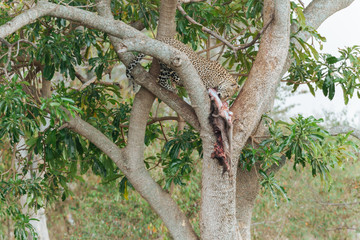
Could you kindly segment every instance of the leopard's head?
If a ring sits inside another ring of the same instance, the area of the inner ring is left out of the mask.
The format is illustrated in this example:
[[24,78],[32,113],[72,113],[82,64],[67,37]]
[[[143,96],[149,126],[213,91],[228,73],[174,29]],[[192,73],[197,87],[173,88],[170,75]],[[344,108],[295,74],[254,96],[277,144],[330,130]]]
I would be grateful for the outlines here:
[[235,94],[240,88],[240,87],[236,81],[234,80],[236,79],[232,79],[232,81],[227,80],[222,82],[218,87],[217,91],[220,99],[223,101],[225,101],[227,100]]

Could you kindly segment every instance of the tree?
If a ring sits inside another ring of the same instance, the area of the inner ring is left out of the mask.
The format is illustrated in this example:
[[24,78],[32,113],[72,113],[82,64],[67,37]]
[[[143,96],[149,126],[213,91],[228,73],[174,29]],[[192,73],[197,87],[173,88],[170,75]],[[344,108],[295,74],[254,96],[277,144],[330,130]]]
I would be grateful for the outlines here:
[[[306,83],[313,95],[318,88],[331,99],[335,93],[335,84],[342,85],[346,97],[352,97],[357,88],[358,69],[354,63],[358,62],[359,47],[343,50],[343,57],[337,58],[329,55],[319,56],[314,47],[306,42],[311,37],[321,42],[322,38],[316,31],[320,24],[334,13],[350,5],[354,0],[340,1],[315,0],[305,9],[296,3],[282,0],[246,1],[184,1],[179,6],[176,0],[148,1],[112,1],[108,0],[86,1],[39,1],[35,4],[25,2],[18,4],[8,0],[3,3],[1,8],[3,19],[0,28],[2,76],[0,109],[3,145],[10,146],[11,152],[3,155],[17,157],[17,146],[21,136],[26,139],[29,155],[23,160],[23,174],[31,170],[32,156],[39,153],[45,159],[34,171],[42,171],[44,176],[23,181],[10,164],[3,166],[10,168],[1,184],[1,201],[5,203],[28,192],[28,204],[36,209],[60,196],[64,199],[71,193],[66,184],[91,168],[108,181],[121,178],[120,187],[125,193],[129,182],[146,200],[165,223],[173,239],[194,239],[198,238],[186,216],[181,211],[169,193],[150,176],[142,142],[148,145],[155,141],[163,126],[147,127],[149,115],[156,97],[165,103],[190,125],[186,130],[174,134],[175,138],[165,144],[163,153],[152,159],[171,159],[163,162],[168,172],[163,186],[168,189],[171,184],[182,184],[181,180],[191,172],[191,153],[196,147],[202,156],[200,234],[202,239],[249,239],[252,209],[261,184],[274,192],[285,192],[274,180],[274,173],[288,160],[294,160],[294,166],[310,164],[314,175],[327,176],[328,168],[347,153],[342,147],[352,143],[347,140],[348,134],[334,138],[318,126],[318,119],[298,117],[290,124],[273,121],[263,115],[271,109],[278,84],[281,78],[296,89],[299,83]],[[219,163],[211,157],[215,139],[208,118],[210,111],[210,100],[198,75],[188,58],[174,48],[148,37],[142,31],[143,27],[157,32],[157,37],[173,37],[177,30],[179,38],[196,48],[203,44],[209,58],[212,47],[223,47],[224,64],[240,76],[239,82],[243,84],[242,90],[232,100],[231,110],[234,114],[231,171],[224,173]],[[173,67],[184,82],[186,93],[181,88],[179,96],[163,89],[156,84],[158,65],[154,62],[149,73],[139,66],[133,70],[135,82],[141,86],[133,101],[123,101],[117,84],[101,81],[117,63],[127,65],[134,59],[133,51],[149,55]],[[18,206],[14,204],[0,209],[16,221],[15,234],[19,238],[27,236],[25,229],[31,229],[28,216],[20,214]],[[97,77],[89,80],[82,76],[80,68],[88,66]],[[82,88],[72,91],[68,79],[82,81]],[[52,94],[49,80],[66,79],[55,85]],[[41,124],[45,125],[47,119],[51,119],[47,130],[40,131]],[[191,105],[182,99],[188,95]]]

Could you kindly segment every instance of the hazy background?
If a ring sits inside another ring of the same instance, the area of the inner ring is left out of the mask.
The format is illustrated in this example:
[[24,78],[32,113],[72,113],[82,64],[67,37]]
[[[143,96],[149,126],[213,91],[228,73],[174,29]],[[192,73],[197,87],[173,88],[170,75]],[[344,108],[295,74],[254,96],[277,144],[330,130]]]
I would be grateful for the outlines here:
[[[288,113],[289,116],[293,116],[299,113],[305,116],[313,115],[318,118],[323,117],[332,113],[339,115],[345,118],[355,126],[360,127],[360,99],[358,99],[356,95],[349,101],[348,105],[344,104],[343,96],[341,88],[337,88],[334,99],[331,102],[328,98],[323,96],[322,91],[316,92],[316,98],[309,93],[301,94],[296,93],[291,96],[286,98],[286,105],[297,104]],[[338,49],[356,45],[360,45],[360,0],[356,0],[351,6],[338,12],[325,21],[320,27],[318,31],[322,36],[326,37],[327,41],[323,45],[322,53],[329,53],[336,56],[339,56]],[[306,85],[301,85],[297,92],[308,89]],[[307,5],[312,0],[303,0],[304,4]],[[277,102],[277,104],[282,104],[284,103]],[[320,51],[318,47],[316,48]]]

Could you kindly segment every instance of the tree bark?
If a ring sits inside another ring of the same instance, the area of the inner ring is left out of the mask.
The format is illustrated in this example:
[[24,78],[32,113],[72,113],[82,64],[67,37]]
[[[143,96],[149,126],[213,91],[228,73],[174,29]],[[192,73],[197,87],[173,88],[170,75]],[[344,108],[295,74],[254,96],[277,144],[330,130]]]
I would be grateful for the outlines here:
[[[28,207],[26,203],[28,195],[26,194],[20,197],[20,203],[22,207],[22,213],[27,214],[31,217],[29,218],[34,218],[38,220],[38,221],[31,220],[30,223],[38,234],[38,239],[41,240],[50,240],[49,236],[46,217],[45,208],[41,208],[36,211],[33,209]],[[23,158],[24,159],[28,157],[28,153],[24,138],[22,137],[19,142],[18,147],[20,149],[25,149],[19,151],[21,158]],[[18,160],[20,159],[16,158],[16,169],[18,173],[22,173],[23,164]],[[38,170],[32,171],[31,169],[24,177],[24,179],[30,179],[32,178],[32,174],[38,174]],[[41,160],[36,156],[34,160],[34,164],[31,166],[35,169],[37,169],[37,162]],[[28,239],[32,239],[32,237],[28,235]]]
[[[237,159],[248,138],[255,132],[262,116],[269,108],[269,103],[274,98],[276,87],[280,79],[282,70],[285,62],[289,47],[290,31],[290,2],[281,0],[264,0],[264,24],[273,19],[271,24],[262,37],[258,53],[248,78],[238,97],[231,108],[234,113],[235,118],[234,129],[233,152],[232,159]],[[251,217],[254,201],[257,195],[259,187],[254,167],[250,173],[239,168],[236,183],[236,204],[237,202],[236,210],[237,224],[241,230],[242,239],[250,240],[250,233]]]
[[[237,204],[237,218],[239,226],[241,230],[241,234],[244,240],[251,239],[251,216],[255,201],[259,188],[258,178],[256,174],[254,174],[255,168],[254,168],[249,172],[238,168],[237,187],[237,194],[236,198]],[[306,19],[306,24],[316,29],[320,26],[320,24],[333,14],[338,11],[350,5],[354,0],[340,1],[314,0],[304,11],[304,15]],[[290,66],[291,60],[289,56],[288,56],[279,76],[273,79],[277,82],[271,86],[272,97],[271,94],[267,99],[267,103],[264,107],[267,111],[271,109],[275,95],[275,87],[277,86],[281,76],[283,76]],[[246,105],[245,103],[241,104],[239,102],[244,100],[245,91],[252,92],[244,87],[241,93],[240,93],[237,101],[234,105],[232,109],[241,109],[240,105]],[[306,41],[310,36],[308,33],[300,32],[299,37]],[[243,123],[237,126],[237,131],[242,131],[241,127],[248,128],[248,122],[241,122]],[[257,63],[255,62],[251,72],[257,72],[262,75],[261,71],[256,70]],[[236,141],[238,145],[241,139],[246,140],[248,137],[239,138],[244,134],[239,134]],[[250,83],[253,78],[250,72],[250,75],[245,85]],[[261,44],[267,41],[264,35],[261,41]],[[248,100],[255,105],[259,104],[258,101],[254,101]],[[295,26],[291,26],[292,32],[296,31]],[[256,131],[253,135],[262,135]],[[236,149],[235,151],[234,151],[237,157],[239,153]],[[260,58],[260,50],[259,52],[256,61]],[[266,89],[270,87],[262,87],[262,89]],[[255,91],[257,92],[262,94],[262,91]],[[247,96],[254,96],[251,93]],[[298,48],[301,45],[296,44]],[[253,87],[257,87],[253,83]],[[286,55],[289,53],[282,53],[285,54]],[[241,147],[237,149],[243,149]]]
[[[10,21],[0,26],[0,37],[3,38],[18,30],[22,27],[39,18],[45,16],[50,16],[62,18],[72,21],[78,22],[85,26],[91,27],[107,33],[121,39],[128,39],[129,46],[127,46],[129,51],[138,51],[155,57],[168,65],[171,65],[175,59],[178,63],[177,70],[180,76],[184,81],[193,82],[193,91],[198,92],[203,89],[202,95],[207,93],[203,87],[196,91],[201,82],[196,71],[190,63],[187,57],[176,49],[148,37],[146,35],[122,22],[97,15],[93,13],[73,7],[57,5],[49,2],[40,1],[34,8],[30,9],[19,15]],[[139,66],[134,69],[133,74],[138,84],[142,85],[162,100],[177,112],[198,131],[200,128],[199,122],[193,108],[179,97],[177,95],[159,87],[154,78]],[[121,55],[121,61],[127,65],[132,61],[133,55],[129,53],[125,53]],[[119,52],[124,52],[124,44]]]
[[[154,78],[140,67],[135,68],[133,72],[136,82],[145,87],[136,96],[130,120],[128,146],[122,150],[91,125],[76,117],[71,119],[68,123],[71,129],[87,138],[112,159],[125,174],[137,190],[149,203],[162,219],[175,239],[193,239],[197,238],[189,222],[169,195],[150,177],[143,164],[144,146],[138,143],[143,142],[147,118],[155,95],[163,100],[199,131],[202,139],[204,153],[203,162],[201,212],[200,226],[202,239],[250,239],[250,227],[252,210],[259,187],[255,169],[249,172],[238,169],[238,157],[247,140],[254,133],[263,113],[268,110],[274,98],[276,87],[281,77],[289,66],[285,64],[289,46],[290,32],[289,15],[290,17],[289,0],[264,0],[264,22],[273,21],[262,37],[258,54],[247,81],[235,101],[231,109],[234,113],[234,133],[231,172],[223,174],[221,166],[210,156],[213,149],[214,137],[207,119],[210,107],[208,96],[194,68],[185,55],[174,49],[147,37],[142,33],[120,21],[113,20],[109,6],[109,0],[100,2],[98,7],[101,17],[93,13],[71,7],[58,5],[40,1],[37,6],[16,17],[0,27],[0,37],[3,38],[40,17],[45,16],[59,17],[78,22],[86,26],[98,29],[118,38],[111,38],[120,58],[127,65],[134,56],[129,53],[122,53],[124,49],[130,51],[138,51],[153,56],[169,65],[174,65],[188,91],[192,103],[192,107],[174,94],[168,92],[157,85]],[[324,20],[335,12],[349,5],[353,0],[336,1],[314,0],[304,12],[308,25],[317,28]],[[163,0],[161,10],[168,19],[173,19],[176,4],[174,0]],[[170,20],[167,25],[159,26],[159,33],[172,35],[174,25]],[[101,10],[101,3],[108,4]],[[301,38],[308,39],[308,35],[304,34]]]
[[[30,218],[38,219],[37,221],[31,220],[30,223],[38,234],[38,240],[50,240],[47,224],[45,207],[40,208],[36,211],[33,209],[28,207],[26,203],[28,195],[26,194],[20,197],[20,202],[22,206],[22,213],[29,214]],[[44,161],[38,156],[34,156],[34,160],[32,165],[32,169],[24,176],[24,179],[31,179],[33,174],[37,177],[43,177],[43,174],[38,171],[38,166],[39,162]],[[42,80],[41,94],[43,98],[47,98],[51,96],[51,81]],[[19,143],[19,148],[24,150],[19,151],[21,159],[26,159],[28,156],[28,151],[25,142],[24,138],[22,137]],[[23,167],[22,162],[16,157],[17,173],[21,174]],[[40,132],[44,132],[50,123],[50,119],[46,119],[46,125],[41,124],[40,128]],[[27,239],[33,239],[30,235]]]
[[[145,131],[148,117],[155,98],[153,94],[144,88],[142,86],[136,95],[131,113],[128,138],[128,143],[124,151],[124,156],[128,161],[126,168],[128,169],[127,173],[127,177],[137,191],[148,201],[150,205],[163,220],[174,239],[197,239],[197,237],[185,215],[181,211],[174,201],[171,199],[170,194],[164,191],[151,177],[145,168],[144,161],[144,143]],[[98,1],[97,9],[100,15],[112,18],[109,0]],[[123,57],[119,50],[122,46],[121,40],[114,37],[109,37],[114,47],[117,51],[121,60]],[[170,31],[166,31],[166,27],[162,27],[162,32],[169,34]],[[171,4],[171,1],[165,1]]]

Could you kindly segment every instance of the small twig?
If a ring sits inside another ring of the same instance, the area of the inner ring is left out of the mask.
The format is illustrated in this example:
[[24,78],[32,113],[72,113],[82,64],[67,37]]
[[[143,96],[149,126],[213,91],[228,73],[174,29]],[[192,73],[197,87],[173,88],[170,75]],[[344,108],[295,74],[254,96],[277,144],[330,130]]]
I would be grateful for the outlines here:
[[199,23],[188,15],[185,10],[184,10],[180,4],[178,4],[177,8],[186,19],[190,22],[196,25],[201,27],[202,31],[206,32],[210,34],[222,42],[230,48],[231,48],[235,55],[236,56],[237,51],[247,48],[255,44],[256,42],[260,37],[266,30],[272,22],[274,18],[274,13],[272,16],[270,20],[255,37],[250,43],[245,44],[237,46],[235,46],[232,44],[227,40],[215,32],[206,27]]
[[216,60],[216,61],[220,61],[219,60],[223,54],[223,53],[225,49],[225,45],[222,45],[222,46],[219,53],[218,52],[218,56]]
[[179,0],[179,2],[184,3],[194,3],[207,1],[205,0]]
[[88,80],[83,77],[80,73],[76,72],[75,71],[75,75],[84,85]]
[[[210,50],[226,45],[222,42],[221,42],[217,44],[213,46],[212,46],[208,49],[206,49],[200,50],[195,53],[200,54],[207,51],[208,50]],[[242,31],[238,34],[237,35],[232,37],[230,40],[231,41],[242,35],[244,35],[242,34],[246,31],[244,30]]]
[[[83,78],[79,73],[78,76],[75,72],[76,77],[82,82],[85,80],[85,82],[82,84],[78,90],[81,91],[87,87],[91,84],[94,83],[97,78],[98,77],[93,77],[93,78],[87,81],[86,80],[87,79]],[[81,81],[79,77],[80,77],[80,75],[82,79]]]
[[65,128],[68,128],[70,125],[68,123],[64,123],[63,125],[58,128],[58,131],[60,131]]
[[228,41],[221,36],[216,33],[208,28],[199,23],[189,16],[185,11],[179,3],[177,7],[177,8],[186,19],[190,22],[201,27],[202,31],[206,32],[210,34],[216,38],[221,41],[225,44],[230,48],[234,50],[235,47]]
[[155,164],[153,164],[155,165],[147,170],[149,171],[159,166],[162,161],[162,158],[160,158],[158,162]]
[[[92,79],[88,80],[84,77],[78,72],[75,72],[75,75],[83,84],[80,88],[76,89],[74,87],[74,90],[76,90],[80,91],[84,89],[89,86],[89,85],[93,83],[96,84],[104,85],[109,86],[116,85],[120,88],[122,89],[122,85],[121,87],[120,83],[112,82],[105,82],[103,81],[95,82],[97,77],[93,77]],[[110,74],[107,72],[105,72],[105,74]]]
[[12,47],[12,44],[11,44],[4,39],[0,37],[0,42],[4,44],[9,48]]
[[206,43],[206,58],[209,59],[210,59],[211,55],[210,57],[210,50],[211,44],[209,36],[208,39],[209,39]]
[[[146,125],[150,125],[156,122],[166,121],[169,120],[173,120],[178,121],[178,117],[172,116],[167,116],[165,117],[154,118],[146,123],[148,124]],[[120,123],[119,127],[122,128],[127,128],[130,126],[128,125],[121,125]]]
[[4,39],[0,37],[0,42],[1,42],[7,46],[8,47],[14,47],[15,45],[19,45],[19,43],[23,42],[31,45],[35,48],[37,48],[36,44],[33,43],[25,39],[21,39],[11,44]]
[[8,72],[7,69],[10,63],[11,58],[12,46],[11,44],[4,39],[2,38],[0,38],[0,41],[5,44],[8,48],[8,53],[7,51],[8,58],[3,69],[4,72],[6,77],[9,78]]
[[303,6],[301,7],[305,7],[305,3],[304,5],[303,1],[299,0],[299,3]]
[[161,121],[159,121],[160,127],[163,135],[166,142],[168,142],[168,140],[166,136],[165,132],[162,125]]
[[239,45],[241,46],[235,47],[236,51],[238,51],[238,50],[247,48],[255,44],[256,42],[260,37],[266,30],[270,25],[272,22],[274,18],[274,16],[273,14],[270,20],[262,29],[255,37],[250,43]]
[[123,127],[119,128],[121,129],[121,133],[122,137],[124,143],[126,143],[124,132]]
[[117,85],[121,90],[123,87],[120,83],[116,82],[107,82],[101,81],[99,82],[95,82],[95,84],[98,84],[108,86],[110,86]]
[[[138,2],[140,9],[141,10],[148,25],[150,27],[151,25],[144,11],[142,6],[141,5],[141,4],[140,0],[138,0]],[[155,34],[152,28],[150,28],[152,33],[153,37],[154,39],[156,35]]]
[[8,51],[7,53],[8,57],[7,61],[4,66],[3,69],[4,72],[6,77],[9,78],[9,75],[7,69],[10,63],[11,59],[12,48],[16,45],[18,46],[17,49],[17,51],[15,57],[18,55],[19,51],[19,46],[20,42],[24,42],[29,44],[36,48],[37,46],[33,43],[27,40],[23,39],[21,39],[17,41],[16,42],[11,44],[7,41],[4,39],[0,37],[0,42],[4,44],[8,47]]
[[315,80],[303,82],[300,82],[292,80],[279,80],[282,82],[291,83],[295,85],[298,85],[312,83],[318,81],[316,78]]

